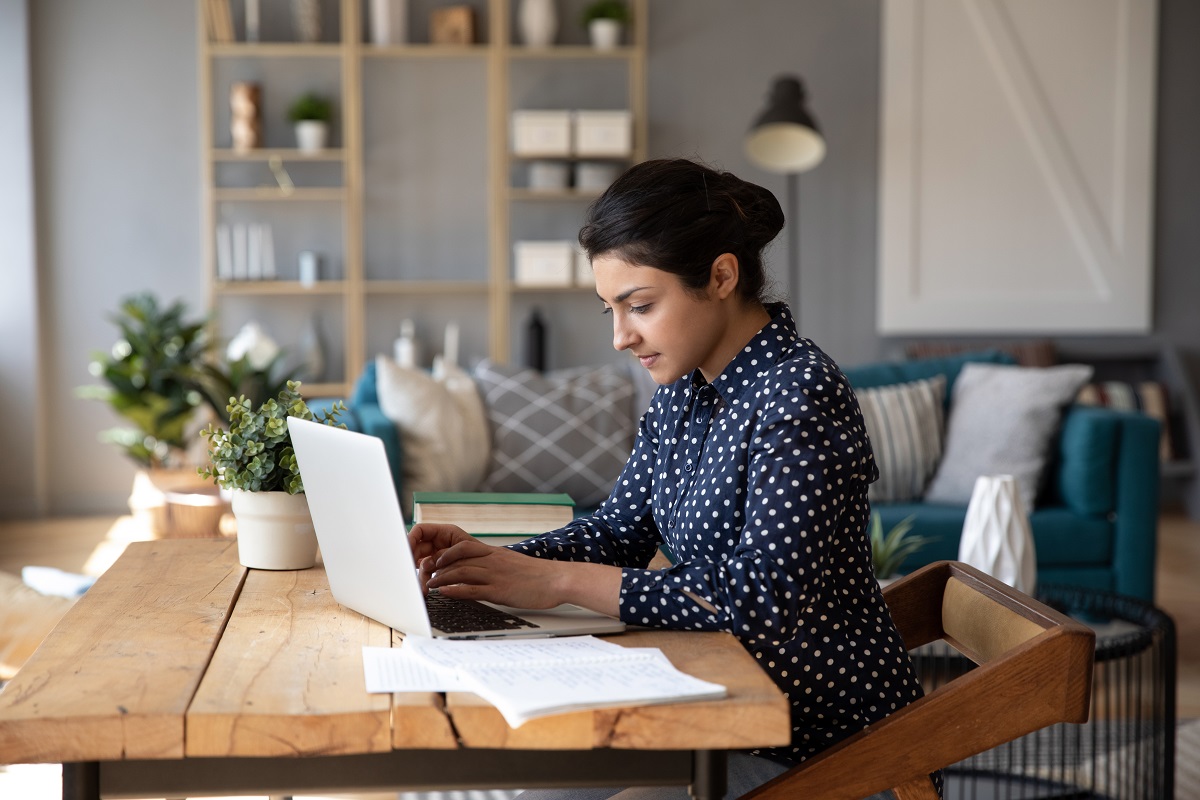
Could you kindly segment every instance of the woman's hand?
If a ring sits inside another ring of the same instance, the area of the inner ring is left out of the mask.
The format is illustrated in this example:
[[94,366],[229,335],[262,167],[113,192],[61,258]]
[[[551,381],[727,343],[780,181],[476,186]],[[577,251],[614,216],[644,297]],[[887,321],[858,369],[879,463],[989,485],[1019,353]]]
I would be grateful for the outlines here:
[[594,564],[556,561],[529,556],[501,547],[490,546],[472,537],[456,526],[443,524],[418,524],[409,532],[409,539],[419,570],[419,578],[424,592],[435,588],[448,597],[486,601],[519,608],[544,609],[564,603],[573,603],[617,617],[621,572],[619,568]]

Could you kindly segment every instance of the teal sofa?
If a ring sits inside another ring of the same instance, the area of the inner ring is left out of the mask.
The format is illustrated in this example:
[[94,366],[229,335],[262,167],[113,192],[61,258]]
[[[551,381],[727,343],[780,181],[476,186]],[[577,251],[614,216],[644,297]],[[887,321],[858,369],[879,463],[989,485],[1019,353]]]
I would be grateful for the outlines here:
[[[1095,407],[1071,406],[1066,412],[1056,441],[1045,484],[1031,518],[1040,581],[1107,590],[1153,602],[1158,507],[1159,427],[1156,421],[1144,415]],[[875,504],[886,530],[910,515],[915,517],[915,531],[935,539],[905,562],[904,572],[934,561],[956,558],[967,506],[920,503]],[[856,390],[947,375],[947,398],[962,365],[970,361],[1012,363],[1011,357],[997,350],[951,357],[875,364],[843,370]],[[356,385],[345,420],[350,427],[382,438],[400,492],[403,451],[394,427],[380,409],[377,397],[374,362],[369,364]]]
[[[1030,518],[1035,547],[1038,581],[1106,590],[1153,602],[1159,491],[1159,422],[1142,414],[1073,404],[1067,409],[1055,441],[1044,484]],[[905,562],[903,573],[938,560],[956,558],[967,507],[918,502],[874,505],[874,511],[881,516],[884,530],[913,515],[915,532],[935,539]],[[947,399],[962,365],[970,361],[1012,363],[1012,358],[996,350],[951,357],[878,364],[843,370],[855,390],[918,380],[942,374],[947,378]]]

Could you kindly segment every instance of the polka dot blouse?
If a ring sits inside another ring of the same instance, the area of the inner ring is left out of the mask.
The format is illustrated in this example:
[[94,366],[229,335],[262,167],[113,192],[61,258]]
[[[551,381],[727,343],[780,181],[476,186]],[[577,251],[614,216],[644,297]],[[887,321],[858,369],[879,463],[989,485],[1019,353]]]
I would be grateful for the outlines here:
[[[920,697],[920,688],[871,570],[867,487],[878,475],[856,399],[836,364],[810,341],[799,338],[787,307],[771,305],[772,320],[710,385],[699,372],[658,390],[641,423],[634,449],[608,500],[594,514],[512,548],[535,556],[624,566],[619,599],[621,617],[626,623],[661,628],[732,632],[791,700],[792,745],[761,754],[798,762]],[[675,562],[665,570],[644,569],[661,543]]]

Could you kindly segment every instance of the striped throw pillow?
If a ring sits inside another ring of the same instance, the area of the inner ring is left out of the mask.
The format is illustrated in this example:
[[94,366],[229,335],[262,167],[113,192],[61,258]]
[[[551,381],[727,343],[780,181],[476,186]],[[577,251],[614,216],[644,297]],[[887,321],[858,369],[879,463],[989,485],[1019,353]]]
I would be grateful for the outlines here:
[[946,384],[945,376],[939,375],[933,378],[860,390],[856,393],[881,477],[869,488],[869,500],[879,503],[906,502],[920,499],[937,468],[943,449],[944,434],[943,403]]

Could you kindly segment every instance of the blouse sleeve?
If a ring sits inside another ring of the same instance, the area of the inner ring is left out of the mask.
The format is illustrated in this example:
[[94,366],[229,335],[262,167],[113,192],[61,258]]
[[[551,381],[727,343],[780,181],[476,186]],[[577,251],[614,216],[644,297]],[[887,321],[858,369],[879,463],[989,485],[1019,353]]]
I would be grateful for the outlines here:
[[510,549],[532,556],[559,560],[593,562],[611,565],[646,567],[663,541],[652,514],[652,477],[658,443],[653,405],[640,420],[634,447],[610,495],[594,513],[574,520],[564,527],[516,544],[509,545]]
[[870,448],[861,429],[861,417],[846,412],[854,404],[839,380],[830,392],[820,384],[800,383],[781,387],[762,409],[746,451],[747,486],[740,500],[745,522],[730,558],[686,560],[663,570],[624,569],[620,595],[621,618],[628,623],[663,628],[729,631],[748,644],[777,644],[793,639],[826,590],[823,576],[839,569],[839,551],[862,545],[847,541],[842,528],[867,524],[860,516],[868,511],[865,495],[871,467]]

